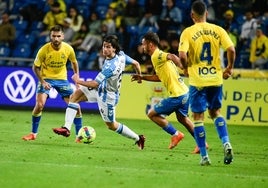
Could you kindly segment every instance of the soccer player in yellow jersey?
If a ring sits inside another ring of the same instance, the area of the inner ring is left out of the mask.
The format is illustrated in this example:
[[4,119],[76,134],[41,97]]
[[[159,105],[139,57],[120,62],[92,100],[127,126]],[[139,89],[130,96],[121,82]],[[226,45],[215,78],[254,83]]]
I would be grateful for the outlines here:
[[156,73],[156,75],[132,75],[132,81],[136,81],[143,80],[149,81],[162,82],[168,93],[169,97],[163,99],[152,108],[148,112],[148,117],[165,131],[171,135],[171,142],[168,149],[172,149],[184,138],[184,134],[175,129],[175,127],[164,117],[174,112],[175,112],[178,121],[185,126],[194,138],[194,125],[188,117],[188,110],[189,106],[188,95],[188,88],[181,77],[180,77],[177,65],[181,65],[179,59],[175,54],[167,53],[159,49],[159,38],[157,34],[152,32],[148,32],[143,36],[142,43],[145,52],[151,56],[151,60]]
[[[50,29],[50,37],[51,41],[43,45],[39,50],[36,57],[32,68],[38,80],[38,82],[35,107],[32,112],[32,130],[30,134],[21,138],[24,140],[35,140],[38,132],[39,123],[41,118],[42,112],[48,97],[50,89],[55,88],[68,105],[70,95],[74,92],[73,91],[67,78],[67,64],[68,60],[71,62],[74,73],[79,75],[79,69],[77,60],[73,48],[67,43],[63,42],[64,38],[64,34],[63,29],[60,25],[56,25]],[[74,123],[76,126],[76,131],[78,132],[82,125],[81,112],[79,109],[77,118],[75,118]]]
[[[235,58],[235,48],[230,38],[225,30],[217,25],[211,24],[206,22],[207,12],[207,8],[203,1],[197,1],[193,2],[191,9],[191,17],[194,23],[195,24],[185,29],[181,34],[179,48],[179,57],[184,68],[185,74],[189,76],[189,101],[191,110],[193,114],[194,130],[196,142],[200,149],[201,160],[200,165],[209,165],[211,164],[205,145],[206,136],[204,126],[204,113],[208,107],[208,112],[214,123],[224,148],[224,164],[230,164],[233,159],[233,153],[229,138],[226,121],[220,112],[220,110],[222,103],[222,90],[223,78],[227,79],[232,75]],[[227,51],[227,55],[228,65],[223,72],[221,68],[220,51],[220,46]]]

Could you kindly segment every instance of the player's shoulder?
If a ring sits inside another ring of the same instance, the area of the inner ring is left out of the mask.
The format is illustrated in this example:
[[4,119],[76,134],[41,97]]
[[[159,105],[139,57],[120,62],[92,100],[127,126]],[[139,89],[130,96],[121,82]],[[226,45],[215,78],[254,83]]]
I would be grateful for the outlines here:
[[69,44],[65,42],[62,42],[62,46],[61,49],[67,52],[71,53],[75,53],[73,47]]
[[39,48],[39,52],[42,52],[40,53],[44,52],[45,53],[50,50],[51,43],[49,42],[48,42],[44,44]]
[[62,46],[66,48],[73,49],[73,47],[69,44],[68,43],[63,41],[62,44]]
[[208,23],[213,27],[219,29],[224,30],[224,28],[219,25],[218,25],[214,23]]
[[118,51],[120,52],[116,55],[116,59],[117,58],[120,60],[125,61],[127,55],[123,52],[125,51]]
[[121,50],[121,51],[118,52],[118,56],[125,56],[127,54],[123,53],[125,52]]

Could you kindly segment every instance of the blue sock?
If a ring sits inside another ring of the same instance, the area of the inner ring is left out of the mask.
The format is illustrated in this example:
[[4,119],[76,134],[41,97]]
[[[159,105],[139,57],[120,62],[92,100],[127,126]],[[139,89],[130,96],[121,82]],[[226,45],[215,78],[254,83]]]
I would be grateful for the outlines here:
[[221,116],[218,117],[214,119],[214,123],[216,127],[220,140],[221,138],[222,144],[223,144],[227,142],[229,142],[229,138],[228,134],[227,127],[225,119]]
[[75,125],[75,131],[76,135],[78,135],[78,131],[82,128],[82,117],[81,116],[79,117],[75,117],[74,121],[73,122]]
[[195,125],[194,130],[194,134],[196,142],[200,150],[200,154],[203,158],[203,156],[207,156],[206,143],[206,134],[203,122],[194,122]]
[[178,131],[173,127],[174,126],[170,123],[168,123],[168,125],[164,127],[163,126],[163,130],[167,132],[168,134],[173,135]]
[[41,113],[36,116],[32,115],[32,133],[37,133],[38,131],[39,123],[41,119]]

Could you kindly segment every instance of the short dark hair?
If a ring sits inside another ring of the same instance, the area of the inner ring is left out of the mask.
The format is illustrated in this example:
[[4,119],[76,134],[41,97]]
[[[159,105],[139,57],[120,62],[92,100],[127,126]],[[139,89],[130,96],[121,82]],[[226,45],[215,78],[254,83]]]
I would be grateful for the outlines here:
[[63,25],[57,25],[53,26],[50,30],[50,34],[52,31],[59,32],[64,32],[64,30],[62,26]]
[[115,52],[117,55],[120,51],[120,47],[118,37],[115,35],[107,35],[109,36],[105,36],[103,40],[103,42],[106,42],[111,44],[113,48],[117,49],[116,50]]
[[153,32],[149,31],[151,32],[147,32],[143,37],[143,39],[144,39],[151,42],[156,45],[159,46],[160,40],[157,34]]
[[207,9],[207,7],[205,3],[201,0],[196,0],[198,1],[194,1],[194,3],[193,3],[191,8],[194,12],[200,16],[204,15]]

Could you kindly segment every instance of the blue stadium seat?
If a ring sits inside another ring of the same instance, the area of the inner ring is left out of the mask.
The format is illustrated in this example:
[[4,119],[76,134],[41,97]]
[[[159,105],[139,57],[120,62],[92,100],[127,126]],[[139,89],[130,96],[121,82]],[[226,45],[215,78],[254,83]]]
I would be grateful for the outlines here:
[[89,6],[81,4],[77,4],[75,7],[77,8],[78,12],[82,15],[85,20],[89,20],[88,19],[90,15],[90,10]]
[[42,31],[44,26],[42,21],[35,21],[31,23],[31,31],[37,31],[41,32]]
[[183,10],[187,10],[190,9],[191,3],[193,3],[189,0],[176,0],[175,2],[175,6],[176,6]]
[[97,0],[96,5],[99,6],[104,6],[108,7],[110,4],[111,2],[112,4],[113,0]]
[[89,70],[95,69],[94,68],[94,67],[96,60],[98,56],[98,52],[96,51],[91,51],[85,63],[85,68]]
[[50,40],[49,36],[45,35],[41,36],[38,36],[36,46],[40,46],[45,44],[46,43],[50,41]]
[[[29,58],[31,56],[32,52],[32,50],[30,44],[26,43],[21,43],[15,46],[15,47],[11,52],[11,56],[15,58]],[[18,65],[22,65],[24,66],[28,64],[28,62],[24,62],[18,61],[17,63]]]
[[132,37],[133,34],[136,35],[139,33],[139,29],[138,25],[128,25],[126,28],[127,33],[131,35]]
[[17,35],[16,42],[21,43],[27,43],[32,46],[36,41],[36,35],[33,33],[29,34],[31,33],[26,33],[22,32],[18,37]]
[[75,1],[73,0],[64,0],[64,3],[65,1],[67,11],[68,11],[70,7],[74,4],[77,4],[73,2]]
[[137,0],[139,6],[144,7],[145,5],[145,0]]
[[107,9],[108,11],[108,6],[102,5],[98,5],[97,7],[96,5],[95,12],[97,12],[98,15],[100,19],[104,19],[106,15]]
[[242,14],[241,15],[237,15],[236,18],[236,22],[237,20],[238,24],[242,26],[242,25],[246,20],[245,16]]
[[159,31],[158,30],[156,27],[152,26],[145,26],[141,28],[140,27],[139,34],[140,36],[145,34],[150,31],[155,32]]
[[86,68],[84,66],[86,63],[86,61],[89,55],[88,53],[84,51],[83,51],[80,50],[76,51],[76,56],[79,66],[81,69]]
[[19,14],[20,9],[24,6],[25,6],[25,2],[23,1],[17,0],[16,2],[15,0],[12,8],[10,12],[11,14],[15,15]]
[[17,19],[12,22],[12,23],[16,29],[16,31],[26,31],[26,30],[28,26],[28,21],[21,19]]
[[[1,45],[0,48],[0,57],[9,57],[10,55],[11,50],[10,49],[7,45]],[[7,61],[5,60],[0,59],[0,65],[6,65]]]
[[93,0],[74,0],[74,4],[77,5],[84,5],[88,7],[92,5],[93,4]]
[[136,25],[129,25],[126,27],[126,31],[130,37],[129,36],[128,44],[128,48],[125,50],[129,52],[134,48],[140,43],[139,38],[139,27]]

